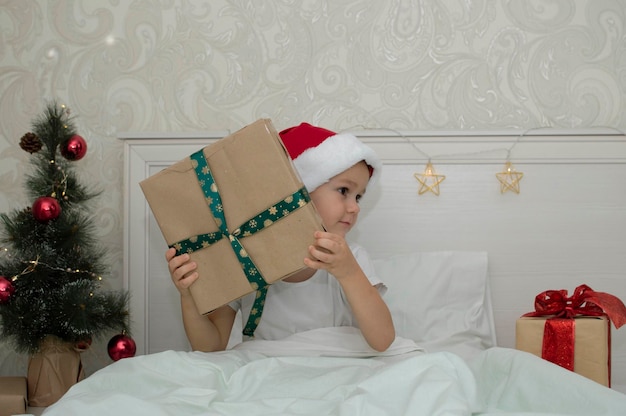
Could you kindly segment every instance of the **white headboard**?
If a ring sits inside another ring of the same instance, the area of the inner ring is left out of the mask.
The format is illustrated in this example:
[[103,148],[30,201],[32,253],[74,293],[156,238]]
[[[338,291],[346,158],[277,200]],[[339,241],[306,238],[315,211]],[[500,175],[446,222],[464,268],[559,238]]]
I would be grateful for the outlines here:
[[[488,252],[491,291],[499,346],[514,347],[515,319],[532,309],[535,295],[547,289],[566,289],[570,292],[583,282],[596,290],[609,292],[626,301],[626,137],[609,129],[588,131],[562,131],[540,130],[523,135],[518,132],[412,132],[366,131],[359,136],[377,151],[385,164],[380,183],[368,191],[359,223],[351,236],[377,258],[401,252],[451,250],[479,250]],[[166,246],[138,184],[142,180],[228,133],[223,131],[193,135],[184,132],[176,137],[152,134],[126,134],[121,137],[125,144],[125,283],[131,292],[132,331],[140,354],[172,349],[188,349],[180,318],[178,293],[171,283],[164,258]],[[626,390],[626,330],[613,331],[613,386]],[[414,175],[423,174],[429,158],[438,174],[446,176],[439,186],[439,196],[429,191],[419,195],[420,184]],[[524,176],[519,183],[519,194],[510,190],[503,193],[496,174],[504,170],[507,157]]]

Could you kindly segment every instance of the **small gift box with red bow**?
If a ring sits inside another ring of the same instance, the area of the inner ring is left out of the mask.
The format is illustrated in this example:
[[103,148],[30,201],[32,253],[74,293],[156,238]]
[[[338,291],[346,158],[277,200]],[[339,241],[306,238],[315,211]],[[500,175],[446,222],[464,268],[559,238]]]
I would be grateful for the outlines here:
[[572,296],[568,296],[566,290],[548,290],[537,295],[535,299],[535,311],[525,314],[516,321],[516,349],[529,352],[609,387],[611,374],[611,321],[617,329],[626,323],[626,307],[622,301],[611,294],[594,291],[585,284],[576,288]]

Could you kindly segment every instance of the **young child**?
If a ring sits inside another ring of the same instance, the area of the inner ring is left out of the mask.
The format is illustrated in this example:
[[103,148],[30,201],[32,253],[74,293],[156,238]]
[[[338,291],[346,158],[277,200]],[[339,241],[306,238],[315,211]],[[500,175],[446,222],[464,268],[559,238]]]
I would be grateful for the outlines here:
[[[324,327],[343,326],[358,327],[371,348],[380,351],[386,350],[396,337],[390,311],[380,296],[387,289],[376,276],[367,253],[361,247],[346,243],[346,234],[355,226],[360,210],[359,203],[370,181],[380,175],[381,164],[374,151],[351,134],[340,134],[305,123],[280,132],[280,136],[302,179],[321,218],[326,232],[316,232],[312,238],[316,242],[308,248],[311,258],[304,258],[305,269],[269,286],[262,316],[254,335],[255,339],[280,339],[298,332]],[[191,261],[188,254],[176,256],[173,247],[165,253],[172,279],[180,293],[182,314],[186,334],[193,350],[216,351],[226,349],[237,310],[241,309],[244,317],[249,315],[256,293],[247,295],[206,315],[198,313],[188,288],[198,277],[195,263]]]

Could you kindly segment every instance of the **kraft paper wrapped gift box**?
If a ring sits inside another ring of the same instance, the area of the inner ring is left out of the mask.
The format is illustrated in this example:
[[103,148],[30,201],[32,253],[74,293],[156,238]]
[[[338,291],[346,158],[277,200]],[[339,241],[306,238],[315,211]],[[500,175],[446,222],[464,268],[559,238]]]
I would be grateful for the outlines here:
[[[574,340],[574,366],[573,371],[610,388],[610,322],[606,316],[578,316],[573,318],[575,331]],[[541,357],[545,324],[548,317],[521,317],[516,322],[516,349],[528,352]]]
[[7,416],[26,413],[27,393],[27,381],[25,377],[0,377],[0,416]]
[[[199,278],[189,289],[200,313],[204,314],[256,290],[265,282],[270,284],[304,269],[303,259],[308,256],[308,246],[314,243],[314,230],[322,230],[321,221],[297,172],[270,120],[260,119],[142,181],[140,185],[168,246],[173,246],[181,252],[189,252],[191,257],[198,265]],[[215,186],[211,186],[208,170],[213,177]],[[244,266],[249,259],[255,264]],[[262,212],[261,218],[254,218]],[[262,228],[256,232],[255,226]]]

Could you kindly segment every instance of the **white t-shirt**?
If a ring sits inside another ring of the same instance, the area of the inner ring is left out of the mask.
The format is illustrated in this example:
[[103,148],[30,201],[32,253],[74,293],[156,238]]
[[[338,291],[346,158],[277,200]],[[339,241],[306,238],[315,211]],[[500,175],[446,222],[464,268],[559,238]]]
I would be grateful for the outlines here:
[[[326,327],[349,326],[358,327],[343,291],[337,279],[324,270],[317,270],[315,274],[306,281],[293,283],[279,281],[269,286],[261,319],[254,333],[254,339],[275,340],[303,331]],[[350,248],[357,261],[373,286],[377,288],[382,296],[387,288],[376,275],[368,254],[362,247],[350,243]],[[252,293],[228,304],[236,311],[241,310],[244,327],[255,299],[256,293]],[[250,338],[244,336],[244,340]]]

